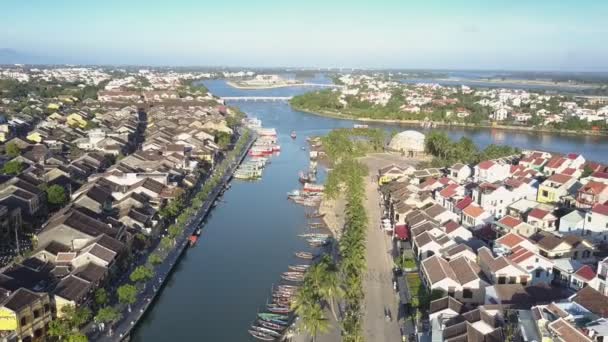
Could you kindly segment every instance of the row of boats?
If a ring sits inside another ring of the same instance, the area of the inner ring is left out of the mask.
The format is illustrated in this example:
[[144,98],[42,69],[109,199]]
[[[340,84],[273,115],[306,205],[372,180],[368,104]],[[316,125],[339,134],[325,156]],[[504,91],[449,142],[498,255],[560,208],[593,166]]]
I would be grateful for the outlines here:
[[249,118],[244,120],[244,124],[249,128],[256,133],[257,137],[254,143],[248,152],[250,158],[241,164],[234,174],[234,177],[238,179],[249,180],[261,179],[265,166],[270,162],[270,158],[274,153],[278,153],[280,150],[280,145],[277,144],[277,131],[273,128],[266,128],[262,127],[262,121],[256,118]]

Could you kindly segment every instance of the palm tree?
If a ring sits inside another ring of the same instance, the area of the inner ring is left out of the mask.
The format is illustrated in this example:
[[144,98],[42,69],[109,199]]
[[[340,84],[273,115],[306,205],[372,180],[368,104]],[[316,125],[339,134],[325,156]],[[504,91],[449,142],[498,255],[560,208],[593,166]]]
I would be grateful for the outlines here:
[[329,328],[329,323],[323,314],[323,310],[317,302],[309,306],[304,306],[303,313],[299,314],[302,320],[302,327],[306,332],[312,336],[312,341],[314,342],[318,334],[327,332]]
[[330,309],[336,321],[338,320],[334,307],[334,300],[340,298],[344,295],[344,291],[340,285],[341,281],[338,274],[338,270],[332,262],[328,267],[322,279],[319,289],[319,293],[322,298],[328,303],[329,303]]

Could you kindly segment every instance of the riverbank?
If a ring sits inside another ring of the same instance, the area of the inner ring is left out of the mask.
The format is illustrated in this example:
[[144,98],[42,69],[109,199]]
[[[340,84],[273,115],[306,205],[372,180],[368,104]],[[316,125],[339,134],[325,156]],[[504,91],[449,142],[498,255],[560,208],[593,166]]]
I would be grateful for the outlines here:
[[598,136],[603,137],[608,136],[608,132],[585,131],[561,130],[546,128],[530,127],[526,127],[506,125],[483,125],[460,123],[449,123],[433,121],[411,120],[380,119],[366,118],[362,118],[349,115],[338,112],[330,111],[311,110],[303,107],[295,106],[290,103],[292,109],[310,114],[337,119],[357,121],[362,122],[395,124],[412,125],[417,125],[421,126],[422,124],[429,123],[436,125],[438,127],[456,127],[470,129],[486,129],[527,132],[536,132],[556,134],[583,136]]
[[302,85],[303,82],[286,83],[276,84],[270,84],[266,85],[258,84],[260,85],[246,84],[240,83],[233,81],[227,81],[226,84],[236,89],[245,90],[259,90],[270,89],[283,88]]
[[[121,320],[113,326],[113,333],[110,337],[104,332],[93,332],[89,334],[90,340],[107,342],[128,339],[133,329],[137,326],[148,310],[153,304],[162,291],[162,289],[174,269],[178,264],[185,251],[190,244],[189,237],[193,235],[196,230],[201,228],[203,222],[209,214],[219,196],[228,183],[232,178],[233,174],[237,167],[241,164],[255,140],[255,136],[249,135],[248,140],[239,155],[235,156],[231,164],[227,167],[220,180],[215,187],[208,195],[206,199],[195,214],[186,223],[184,228],[180,236],[176,237],[173,247],[169,250],[162,263],[154,267],[154,277],[144,284],[143,289],[137,296],[137,301],[130,306],[130,309],[125,309],[121,312],[122,316]],[[214,169],[215,174],[219,168]],[[202,188],[202,182],[198,189]]]

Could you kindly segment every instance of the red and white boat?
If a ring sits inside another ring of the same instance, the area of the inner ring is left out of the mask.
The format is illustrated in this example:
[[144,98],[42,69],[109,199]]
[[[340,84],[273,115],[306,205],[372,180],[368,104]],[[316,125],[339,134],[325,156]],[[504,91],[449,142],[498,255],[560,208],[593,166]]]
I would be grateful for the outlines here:
[[303,187],[303,191],[306,192],[323,192],[324,190],[324,186],[319,184],[305,183]]
[[274,128],[258,128],[257,131],[258,135],[262,137],[267,136],[276,137],[277,135],[276,129]]
[[273,152],[280,152],[281,148],[280,145],[276,144],[271,146],[273,147],[272,148]]
[[256,157],[265,156],[273,153],[273,148],[270,146],[253,146],[249,151],[249,155],[252,156]]

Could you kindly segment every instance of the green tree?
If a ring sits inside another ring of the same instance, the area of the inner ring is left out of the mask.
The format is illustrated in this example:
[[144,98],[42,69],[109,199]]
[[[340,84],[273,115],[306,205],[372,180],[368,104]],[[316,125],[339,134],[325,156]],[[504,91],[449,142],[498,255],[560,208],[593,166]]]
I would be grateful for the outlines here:
[[318,303],[314,303],[314,304],[304,307],[304,310],[300,310],[298,314],[300,316],[302,324],[302,328],[310,335],[312,336],[313,341],[315,341],[318,334],[327,332],[329,328],[329,324],[328,320],[324,316],[322,307]]
[[162,260],[161,256],[155,253],[152,254],[148,256],[148,263],[151,265],[157,265],[161,264],[163,260]]
[[114,307],[108,306],[100,309],[94,319],[98,322],[107,324],[109,326],[109,330],[108,334],[112,335],[111,334],[111,328],[113,323],[120,319],[121,316],[119,312]]
[[137,289],[134,285],[129,284],[125,284],[125,285],[120,286],[117,290],[119,302],[123,304],[128,306],[128,311],[131,312],[131,305],[135,303],[137,299],[138,290]]
[[8,162],[4,165],[2,169],[2,173],[9,175],[16,175],[20,174],[23,169],[23,168],[22,164],[18,161],[14,160]]
[[324,272],[321,277],[319,287],[319,293],[321,297],[328,303],[331,311],[336,321],[338,320],[334,307],[334,301],[338,299],[343,297],[344,293],[343,289],[341,287],[341,281],[338,270],[334,264],[329,261],[324,261],[328,263],[324,268]]
[[108,300],[108,295],[107,291],[103,288],[98,288],[95,292],[95,301],[97,305],[101,306],[107,304]]
[[66,189],[61,186],[56,184],[48,187],[46,190],[48,202],[53,205],[60,206],[64,205],[68,201],[68,197],[65,190]]
[[67,342],[88,342],[88,337],[82,333],[78,332],[72,332],[67,338]]
[[154,273],[152,269],[146,266],[138,266],[138,267],[134,269],[132,273],[130,275],[130,280],[134,282],[145,282],[152,278],[154,275]]
[[20,155],[21,151],[17,144],[13,142],[11,142],[6,145],[5,150],[6,155],[10,158],[13,158],[19,155]]
[[53,320],[49,323],[49,327],[47,332],[49,336],[54,337],[58,340],[62,340],[66,338],[71,333],[71,329],[66,321],[62,319],[58,318]]

